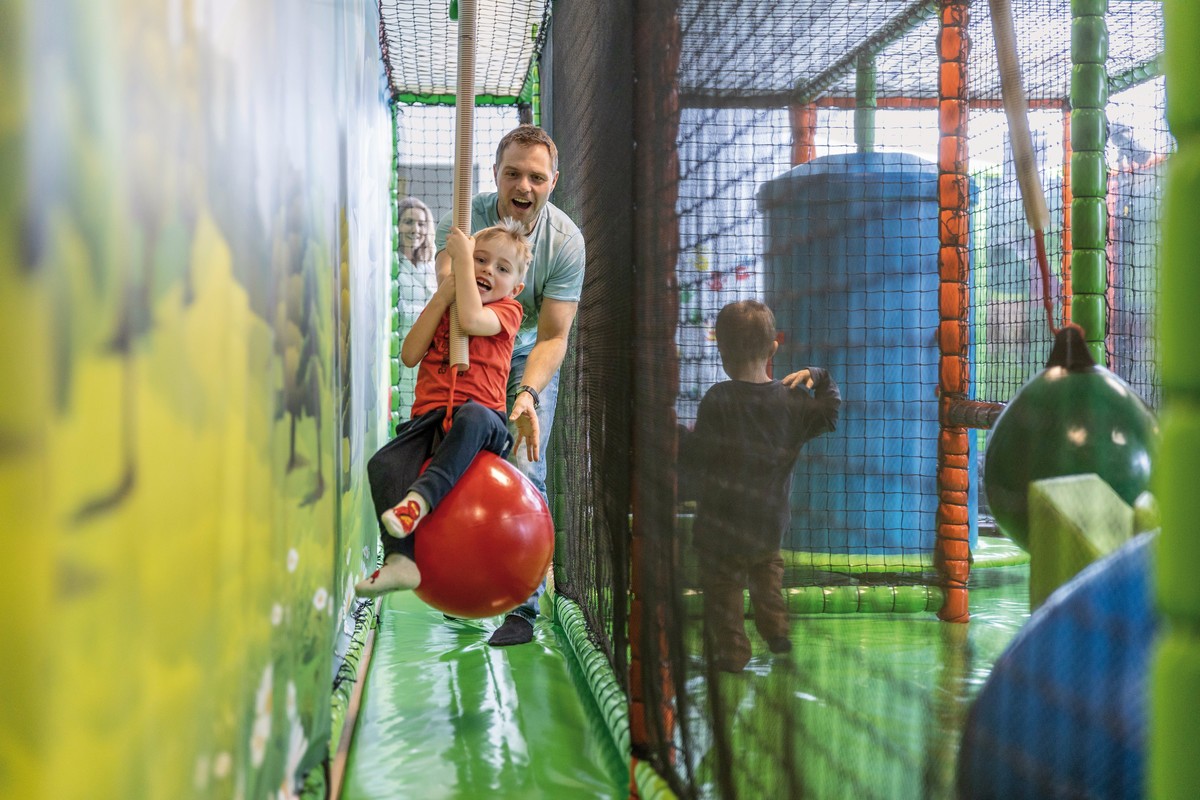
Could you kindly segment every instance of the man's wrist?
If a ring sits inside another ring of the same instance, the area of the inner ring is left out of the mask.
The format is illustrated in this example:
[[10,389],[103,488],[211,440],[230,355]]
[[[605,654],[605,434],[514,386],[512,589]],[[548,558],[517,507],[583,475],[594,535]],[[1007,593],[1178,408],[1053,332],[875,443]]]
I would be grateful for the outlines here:
[[534,408],[536,409],[540,407],[540,399],[537,391],[534,387],[524,384],[519,387],[517,394],[524,392],[529,393],[532,399]]

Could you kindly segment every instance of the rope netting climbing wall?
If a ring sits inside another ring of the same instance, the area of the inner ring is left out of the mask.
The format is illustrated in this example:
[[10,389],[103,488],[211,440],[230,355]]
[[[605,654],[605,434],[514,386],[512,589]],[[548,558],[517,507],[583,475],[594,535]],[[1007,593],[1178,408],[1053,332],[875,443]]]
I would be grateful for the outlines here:
[[[714,320],[724,304],[743,298],[760,299],[773,309],[782,340],[772,368],[777,378],[812,365],[826,368],[842,388],[843,402],[838,433],[807,444],[792,488],[792,523],[783,540],[793,611],[819,611],[831,604],[923,611],[937,605],[933,560],[937,505],[938,369],[938,273],[932,266],[938,254],[936,62],[937,21],[928,8],[906,4],[875,4],[834,14],[822,4],[775,4],[772,19],[789,21],[766,32],[746,26],[748,8],[684,7],[680,78],[680,256],[677,271],[680,290],[680,396],[676,405],[680,423],[690,427],[703,392],[725,377],[714,340]],[[734,69],[717,59],[708,41],[735,48]],[[908,77],[925,69],[933,77],[922,86]],[[753,38],[732,42],[729,33],[736,26]]]
[[[433,269],[435,231],[440,220],[452,211],[455,174],[456,98],[458,79],[458,28],[456,4],[380,0],[380,42],[390,92],[394,133],[393,244],[390,296],[392,325],[390,363],[390,410],[393,423],[409,418],[417,370],[405,368],[398,359],[403,337],[437,287]],[[475,16],[476,31],[475,84],[469,193],[496,191],[492,167],[497,144],[503,135],[522,122],[532,122],[538,110],[536,57],[543,47],[550,4],[545,0],[503,4],[483,4]]]
[[[577,333],[577,424],[569,473],[612,507],[602,518],[582,501],[569,532],[571,591],[588,610],[589,627],[622,677],[621,592],[631,591],[629,695],[632,750],[682,797],[950,797],[965,710],[1003,643],[973,640],[968,626],[938,624],[935,614],[965,622],[969,559],[972,597],[1006,592],[1009,579],[980,568],[992,551],[1018,555],[990,535],[979,544],[982,435],[1001,406],[1045,361],[1050,342],[1039,273],[1012,162],[988,7],[982,2],[681,2],[634,3],[632,31],[613,8],[596,19],[566,7],[555,11],[553,130],[568,163],[584,172],[564,194],[596,209],[588,242],[619,256],[605,272],[590,270]],[[1014,3],[1037,161],[1052,220],[1046,234],[1055,325],[1073,312],[1085,314],[1115,369],[1151,397],[1156,389],[1152,323],[1159,163],[1169,152],[1156,73],[1162,22],[1155,3],[1108,2],[1106,49],[1087,55],[1106,75],[1090,97],[1072,79],[1072,5],[1067,0]],[[773,659],[746,604],[752,658],[740,674],[730,674],[705,651],[694,530],[696,497],[666,429],[693,427],[704,392],[726,378],[714,340],[715,317],[724,304],[759,299],[773,309],[780,335],[775,378],[811,365],[829,368],[844,397],[838,430],[806,445],[798,462],[782,549],[793,655]],[[1119,139],[1088,142],[1107,164],[1090,192],[1114,220],[1082,248],[1094,263],[1076,307],[1072,288],[1071,167],[1093,168],[1070,138],[1072,102],[1128,123],[1151,154],[1121,156]],[[594,70],[609,70],[607,85],[623,85],[626,67],[599,54],[634,53],[633,121],[625,122],[629,99],[598,87]],[[620,141],[631,129],[637,152],[631,179],[616,150],[600,150],[597,116]],[[620,570],[621,500],[632,505],[632,574]],[[597,242],[597,236],[632,239],[633,272],[618,267],[625,243]],[[614,214],[629,223],[628,234],[596,220]],[[631,498],[614,490],[630,474]],[[606,359],[632,361],[632,376]],[[617,425],[630,420],[630,442]]]
[[1161,406],[1161,385],[1155,316],[1157,306],[1160,239],[1158,224],[1167,158],[1175,151],[1175,142],[1167,128],[1163,77],[1151,71],[1147,77],[1138,69],[1119,76],[1124,80],[1114,82],[1106,109],[1111,132],[1106,154],[1108,170],[1107,202],[1109,211],[1108,259],[1109,265],[1109,318],[1107,347],[1110,368],[1124,379],[1153,409]]
[[[1070,4],[1059,0],[1018,3],[1015,20],[1037,164],[1052,224],[1046,235],[1051,277],[1047,290],[1056,311],[1055,325],[1070,318],[1089,328],[1089,341],[1100,341],[1109,367],[1128,382],[1153,406],[1157,406],[1158,388],[1152,311],[1156,289],[1157,223],[1163,161],[1175,147],[1166,129],[1163,88],[1157,60],[1162,48],[1162,8],[1154,3],[1110,2],[1104,17],[1107,41],[1075,43],[1087,59],[1072,84],[1072,29],[1060,22],[1071,17]],[[1026,223],[997,82],[985,78],[997,72],[994,52],[974,47],[969,60],[970,94],[969,150],[974,194],[971,206],[973,277],[971,300],[975,347],[973,380],[977,399],[1003,403],[1046,362],[1052,338],[1047,327],[1032,238]],[[1094,218],[1102,205],[1108,221],[1082,241],[1072,234],[1071,213],[1075,198],[1087,198],[1082,209]],[[1092,127],[1102,112],[1109,128],[1099,141],[1089,128],[1082,141],[1072,135],[1072,116]],[[971,42],[991,36],[986,15],[976,13],[971,22]],[[1075,308],[1081,294],[1086,306],[1081,320]],[[1087,298],[1100,297],[1099,313]]]
[[[484,50],[534,47],[545,85],[522,67],[503,88],[478,79],[482,104],[476,110],[477,189],[487,189],[495,141],[542,100],[539,121],[559,143],[561,174],[553,200],[582,227],[588,246],[587,278],[566,361],[551,451],[550,495],[559,534],[554,573],[557,595],[576,604],[559,621],[582,628],[613,685],[599,706],[630,712],[615,741],[680,797],[950,797],[966,709],[1008,637],[965,622],[978,596],[1029,606],[1024,585],[982,565],[1023,559],[985,527],[978,465],[994,415],[1045,362],[1050,342],[1042,284],[1013,163],[987,2],[939,0],[830,4],[813,0],[639,0],[631,4],[558,4],[548,40],[542,8],[516,7],[518,37],[497,34]],[[1162,23],[1157,3],[1017,0],[1014,11],[1037,165],[1050,214],[1048,299],[1057,325],[1069,318],[1085,326],[1092,349],[1153,403],[1158,391],[1153,322],[1161,170],[1174,145],[1166,133],[1158,68]],[[725,377],[713,333],[719,309],[740,298],[761,300],[773,309],[780,335],[775,378],[813,365],[829,369],[844,398],[838,428],[804,447],[789,494],[791,521],[781,540],[791,656],[774,658],[745,605],[751,655],[743,671],[730,670],[705,645],[695,539],[696,487],[676,444],[694,426],[701,397]],[[384,37],[397,111],[397,202],[415,193],[442,215],[453,126],[448,84]],[[421,30],[436,29],[445,10],[391,3],[383,17]],[[1101,7],[1099,24],[1072,16]]]

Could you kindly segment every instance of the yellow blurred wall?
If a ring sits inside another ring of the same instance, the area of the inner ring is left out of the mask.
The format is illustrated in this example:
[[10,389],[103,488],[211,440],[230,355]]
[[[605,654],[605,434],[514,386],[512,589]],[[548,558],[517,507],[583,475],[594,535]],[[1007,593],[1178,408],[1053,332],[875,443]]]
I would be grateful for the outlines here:
[[170,0],[18,0],[0,5],[0,606],[6,652],[0,663],[0,798],[216,798],[292,796],[298,777],[327,756],[331,737],[330,690],[354,581],[373,563],[376,536],[365,481],[365,460],[385,435],[386,284],[390,241],[391,124],[384,99],[375,3],[357,2]]

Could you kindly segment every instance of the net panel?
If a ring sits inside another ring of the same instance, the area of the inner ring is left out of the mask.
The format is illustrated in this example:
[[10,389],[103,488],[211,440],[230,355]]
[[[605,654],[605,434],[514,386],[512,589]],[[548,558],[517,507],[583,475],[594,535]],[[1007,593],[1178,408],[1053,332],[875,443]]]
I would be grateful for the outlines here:
[[556,10],[553,35],[543,58],[542,75],[548,75],[543,124],[554,137],[560,152],[560,177],[552,200],[581,225],[587,248],[585,283],[568,354],[563,366],[551,461],[553,471],[550,490],[560,531],[555,574],[555,589],[578,604],[587,622],[591,641],[607,659],[620,685],[627,687],[628,674],[631,471],[630,454],[633,444],[632,361],[636,345],[632,305],[633,255],[633,177],[629,155],[632,149],[632,21],[627,11],[613,4],[592,5],[569,3]]
[[[931,617],[939,602],[934,537],[937,525],[938,413],[938,28],[936,3],[852,4],[835,10],[804,3],[680,3],[680,51],[676,276],[679,304],[673,335],[679,355],[678,422],[691,427],[701,398],[724,375],[714,339],[715,314],[730,301],[754,297],[772,306],[784,337],[774,363],[776,377],[809,364],[830,367],[843,389],[843,416],[838,432],[810,444],[801,455],[792,494],[792,525],[783,538],[791,638],[800,650],[787,659],[772,658],[749,601],[743,609],[752,652],[743,673],[726,674],[717,647],[704,639],[693,513],[684,470],[672,574],[662,576],[665,637],[642,661],[682,670],[667,692],[656,674],[641,675],[644,692],[675,712],[649,740],[651,761],[681,795],[705,797],[952,797],[956,757],[967,708],[999,650],[968,645],[969,629],[940,625]],[[971,397],[1003,403],[1044,363],[1049,343],[1030,237],[1011,159],[986,4],[972,3],[969,27],[970,277]],[[1067,298],[1064,167],[1071,152],[1064,125],[1070,88],[1071,10],[1069,2],[1017,2],[1018,36],[1031,104],[1037,162],[1053,220],[1048,235],[1054,304],[1061,309]],[[1139,70],[1154,61],[1158,44],[1138,27],[1153,24],[1155,9],[1115,34],[1108,71]],[[972,595],[1011,589],[1014,605],[1027,595],[1024,577],[972,574]],[[876,659],[871,651],[883,629],[903,643]],[[980,476],[973,468],[968,506],[974,523]],[[900,618],[855,614],[870,610],[925,612]],[[972,460],[984,442],[971,436]]]
[[[380,0],[381,27],[380,36],[387,78],[394,96],[431,102],[453,103],[457,87],[458,59],[458,25],[446,3],[432,3],[427,0]],[[475,91],[486,102],[513,103],[525,85],[531,63],[540,49],[551,5],[550,0],[520,0],[516,2],[476,4],[476,32]]]
[[[392,323],[389,358],[390,376],[390,416],[393,424],[409,419],[414,397],[417,368],[405,368],[399,359],[403,339],[436,289],[433,240],[438,222],[452,211],[453,201],[455,122],[454,107],[393,102],[396,183],[394,192],[390,300]],[[520,123],[517,107],[485,106],[476,109],[473,130],[472,192],[496,191],[492,168],[496,145],[504,134]]]
[[[583,607],[592,637],[628,690],[635,717],[634,755],[649,762],[681,797],[949,797],[964,711],[1008,635],[969,642],[974,627],[939,625],[933,550],[937,457],[937,288],[924,282],[937,274],[937,4],[926,3],[725,2],[656,0],[594,9],[567,4],[559,8],[546,58],[546,125],[561,145],[563,176],[554,200],[582,224],[589,247],[588,280],[563,378],[552,490],[561,529],[556,568],[557,587]],[[684,428],[694,423],[699,398],[723,376],[711,329],[720,306],[740,297],[762,299],[774,307],[784,335],[775,375],[810,364],[831,367],[846,399],[841,430],[812,444],[803,455],[784,549],[792,658],[774,659],[744,611],[753,650],[745,672],[727,675],[704,642],[691,505],[682,504],[675,524],[630,540],[629,512],[638,497],[674,498],[662,477],[675,462],[647,408],[671,407]],[[970,87],[972,380],[976,398],[1004,401],[1044,362],[1044,325],[1002,116],[986,3],[971,3]],[[1041,177],[1051,205],[1050,248],[1058,306],[1067,296],[1064,166],[1064,102],[1070,87],[1070,4],[1065,0],[1016,2]],[[1153,236],[1135,221],[1151,218],[1158,189],[1147,176],[1112,242],[1132,266],[1110,294],[1113,341],[1126,335],[1131,367],[1147,363]],[[1155,65],[1157,4],[1110,2],[1110,71],[1136,89]],[[678,85],[646,89],[665,58],[637,46],[637,20],[655,19],[651,34],[669,42],[674,23],[680,36]],[[630,149],[678,160],[677,186],[645,191],[662,173],[640,172]],[[971,592],[1006,591],[1015,605],[1028,594],[1023,581],[975,572]],[[647,304],[636,288],[665,263],[674,270],[663,297]],[[644,354],[662,352],[664,335],[678,354],[678,371],[660,375]],[[647,252],[644,237],[664,234],[645,220],[665,220],[676,245]],[[630,563],[642,571],[637,614],[629,611]],[[1114,90],[1110,112],[1141,101]],[[639,114],[669,115],[677,101],[678,117],[649,125]],[[848,613],[869,610],[927,612],[903,616]],[[657,193],[672,198],[669,209],[649,208]],[[1109,152],[1119,184],[1122,146]],[[1135,310],[1119,328],[1117,304]],[[648,106],[638,99],[638,84],[655,96]]]
[[1160,241],[1158,224],[1166,163],[1176,146],[1165,121],[1164,79],[1158,77],[1112,94],[1107,108],[1110,130],[1109,145],[1106,152],[1109,175],[1109,242],[1110,268],[1108,352],[1110,369],[1123,378],[1153,409],[1160,406],[1161,392],[1155,310],[1157,306]]

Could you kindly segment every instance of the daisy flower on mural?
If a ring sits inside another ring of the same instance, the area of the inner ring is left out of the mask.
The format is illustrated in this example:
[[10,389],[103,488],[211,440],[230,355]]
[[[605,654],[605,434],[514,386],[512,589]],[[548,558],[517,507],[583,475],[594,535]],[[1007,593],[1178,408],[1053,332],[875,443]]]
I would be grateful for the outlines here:
[[194,769],[193,782],[193,786],[196,790],[201,791],[205,790],[208,786],[210,778],[210,769],[211,771],[210,756],[206,753],[202,753],[197,756]]
[[294,681],[288,680],[286,687],[285,711],[290,724],[287,757],[282,780],[276,795],[276,800],[294,800],[299,796],[294,788],[302,760],[308,749],[308,741],[302,724],[298,716],[298,693]]
[[327,589],[324,587],[319,587],[314,594],[312,602],[316,610],[319,611],[324,610],[329,599],[329,595]]
[[289,548],[287,556],[287,569],[289,573],[295,572],[298,566],[299,558],[299,552],[294,548]]
[[271,732],[273,701],[273,664],[268,664],[264,672],[256,694],[255,711],[255,720],[251,734],[250,744],[251,764],[256,768],[260,767],[264,759]]

